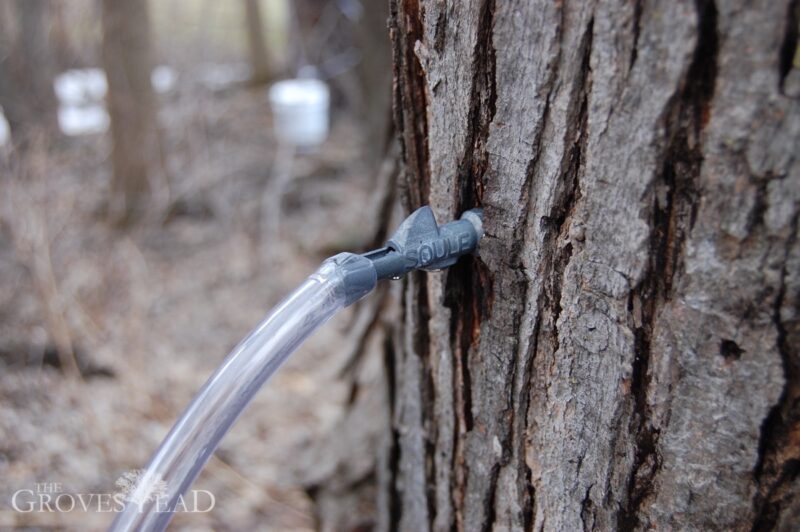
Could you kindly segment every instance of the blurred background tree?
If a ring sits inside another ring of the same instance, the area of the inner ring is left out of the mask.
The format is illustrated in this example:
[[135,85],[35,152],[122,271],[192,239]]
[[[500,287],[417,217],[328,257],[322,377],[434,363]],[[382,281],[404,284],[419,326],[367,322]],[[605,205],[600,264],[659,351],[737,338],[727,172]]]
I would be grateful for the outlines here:
[[245,4],[245,23],[247,30],[247,35],[251,72],[251,83],[258,85],[262,85],[272,80],[273,76],[271,64],[267,51],[261,9],[259,0],[244,0]]
[[159,148],[156,102],[151,82],[153,63],[148,5],[146,0],[103,0],[102,9],[103,37],[103,64],[108,84],[107,100],[112,141],[112,177],[109,207],[109,213],[113,221],[124,225],[143,215],[151,201],[152,181],[155,177]]
[[50,44],[49,2],[45,0],[16,0],[0,3],[0,102],[11,130],[20,145],[33,133],[53,133],[57,131],[57,103],[53,89],[54,66]]

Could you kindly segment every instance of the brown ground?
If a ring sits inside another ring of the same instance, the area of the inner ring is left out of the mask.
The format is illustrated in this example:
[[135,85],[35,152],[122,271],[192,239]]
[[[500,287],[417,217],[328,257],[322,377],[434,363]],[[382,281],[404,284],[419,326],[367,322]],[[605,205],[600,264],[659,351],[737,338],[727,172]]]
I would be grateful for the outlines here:
[[[174,95],[163,117],[173,195],[168,219],[125,232],[109,227],[102,217],[108,182],[108,142],[102,137],[77,139],[33,153],[14,164],[3,154],[2,230],[0,242],[0,527],[55,526],[60,528],[103,529],[112,514],[16,513],[9,506],[11,492],[34,488],[35,482],[58,482],[67,493],[113,493],[115,480],[125,471],[142,467],[191,397],[226,354],[278,299],[312,271],[324,256],[365,243],[373,227],[365,206],[372,192],[372,174],[360,164],[358,130],[344,117],[335,118],[330,142],[320,153],[298,157],[284,203],[285,216],[278,232],[260,245],[258,206],[269,179],[274,146],[262,92],[233,90],[219,94]],[[225,441],[194,487],[213,491],[217,505],[210,514],[178,515],[172,529],[312,529],[310,502],[300,487],[303,452],[338,420],[347,391],[337,381],[349,317],[346,312],[312,338],[262,391]],[[85,372],[81,379],[68,378],[58,366],[55,332],[63,322]]]

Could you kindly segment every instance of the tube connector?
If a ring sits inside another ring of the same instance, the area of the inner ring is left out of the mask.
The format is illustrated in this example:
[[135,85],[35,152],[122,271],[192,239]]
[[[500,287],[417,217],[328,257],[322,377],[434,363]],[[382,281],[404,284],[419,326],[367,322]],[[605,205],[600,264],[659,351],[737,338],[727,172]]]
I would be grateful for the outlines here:
[[377,281],[376,270],[373,264],[363,256],[347,252],[343,252],[329,258],[324,262],[333,264],[341,278],[345,301],[345,306],[348,306],[362,298],[374,289]]
[[394,234],[387,242],[385,247],[361,255],[371,261],[376,271],[378,280],[391,278],[398,279],[413,270],[419,269],[427,271],[439,270],[452,266],[460,256],[472,253],[476,250],[479,241],[483,235],[482,216],[482,209],[472,209],[465,212],[460,219],[440,226],[436,222],[433,212],[429,206],[423,206],[415,211],[403,221]]

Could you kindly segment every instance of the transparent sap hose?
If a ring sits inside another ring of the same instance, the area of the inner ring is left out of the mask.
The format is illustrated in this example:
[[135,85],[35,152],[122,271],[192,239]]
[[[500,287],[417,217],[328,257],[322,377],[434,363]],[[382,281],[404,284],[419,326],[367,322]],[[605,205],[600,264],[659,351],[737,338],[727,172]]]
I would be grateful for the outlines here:
[[376,281],[374,268],[368,260],[353,254],[342,254],[325,261],[320,268],[272,310],[262,322],[231,352],[223,363],[209,379],[162,443],[128,499],[124,509],[117,516],[111,527],[112,531],[163,530],[169,522],[176,507],[224,436],[259,389],[299,345],[315,330],[341,309],[371,291]]

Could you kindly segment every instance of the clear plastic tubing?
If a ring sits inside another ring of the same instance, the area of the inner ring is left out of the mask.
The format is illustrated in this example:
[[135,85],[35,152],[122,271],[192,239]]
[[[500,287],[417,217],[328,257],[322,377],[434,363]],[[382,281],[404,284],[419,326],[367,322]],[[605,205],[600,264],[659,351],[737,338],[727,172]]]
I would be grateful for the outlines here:
[[[338,311],[372,290],[377,282],[372,262],[358,255],[343,253],[324,261],[320,268],[272,310],[266,317],[230,354],[205,384],[162,443],[139,480],[134,492],[129,497],[130,501],[145,501],[140,504],[128,502],[111,525],[110,531],[160,531],[166,528],[181,497],[189,488],[225,435],[260,388],[299,345]],[[151,496],[154,484],[163,489],[166,483],[166,492],[160,490],[158,499]]]

